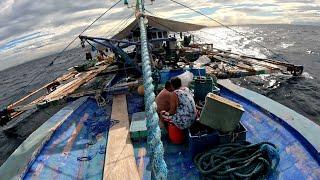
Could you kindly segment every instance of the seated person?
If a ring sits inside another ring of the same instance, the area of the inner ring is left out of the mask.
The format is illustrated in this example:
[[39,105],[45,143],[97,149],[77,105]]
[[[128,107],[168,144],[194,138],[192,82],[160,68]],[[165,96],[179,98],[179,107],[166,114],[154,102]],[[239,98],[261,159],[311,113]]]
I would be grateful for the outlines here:
[[171,97],[169,114],[172,114],[171,121],[180,129],[184,129],[188,128],[195,122],[196,118],[196,108],[195,103],[193,98],[193,94],[190,90],[190,89],[186,87],[182,87],[181,80],[181,79],[177,77],[171,80],[171,85],[174,89],[173,94]]
[[97,57],[98,61],[103,61],[104,60],[106,56],[104,52],[101,50],[98,51],[99,53]]
[[[170,102],[172,94],[173,89],[169,80],[165,84],[165,88],[158,94],[155,100],[157,105],[157,111],[160,116],[160,114],[163,110],[164,111],[168,112],[170,109]],[[162,118],[162,116],[159,117]]]

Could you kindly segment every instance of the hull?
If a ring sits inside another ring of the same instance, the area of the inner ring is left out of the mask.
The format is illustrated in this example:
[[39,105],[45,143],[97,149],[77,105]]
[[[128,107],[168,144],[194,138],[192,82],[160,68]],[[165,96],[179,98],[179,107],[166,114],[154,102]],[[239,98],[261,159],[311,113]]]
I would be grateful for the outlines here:
[[[95,100],[88,98],[82,98],[75,101],[57,113],[29,137],[10,157],[0,168],[0,174],[4,175],[5,179],[98,179],[104,178],[104,174],[107,170],[105,165],[108,158],[107,148],[112,144],[108,144],[109,127],[115,124],[112,118],[112,97],[108,96],[107,106],[100,108]],[[259,94],[253,94],[249,90],[230,84],[226,81],[219,81],[222,96],[243,105],[245,112],[240,120],[248,130],[247,140],[254,143],[265,141],[273,143],[279,148],[280,162],[276,172],[268,176],[268,179],[315,179],[320,176],[319,145],[314,133],[320,134],[320,127],[314,124],[309,120],[289,109]],[[188,144],[180,145],[175,145],[169,142],[166,138],[162,138],[165,151],[165,159],[168,169],[168,179],[202,179],[190,156]],[[147,154],[147,143],[143,141],[127,141],[128,146],[132,144],[136,167],[140,179],[151,179],[151,171],[148,165],[150,160]],[[144,102],[143,97],[136,94],[126,92],[128,112],[129,118],[133,113],[144,111]],[[104,119],[104,128],[95,128],[91,121],[99,121]],[[265,104],[270,104],[277,109],[269,109],[260,104],[263,99]],[[283,116],[278,112],[289,113],[291,116]],[[295,119],[305,126],[299,126],[299,123],[294,124],[295,118]]]

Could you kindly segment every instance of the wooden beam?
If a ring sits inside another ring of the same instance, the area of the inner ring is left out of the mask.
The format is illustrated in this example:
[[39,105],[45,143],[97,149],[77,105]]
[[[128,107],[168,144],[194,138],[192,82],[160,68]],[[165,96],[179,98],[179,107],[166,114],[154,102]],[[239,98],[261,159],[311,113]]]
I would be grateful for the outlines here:
[[103,179],[106,180],[125,180],[129,179],[132,180],[136,180],[140,179],[135,159],[133,146],[130,139],[129,128],[129,121],[127,107],[126,95],[117,95],[113,97],[112,111],[111,118],[120,122],[116,124],[110,128],[108,138],[107,148],[105,158],[104,174]]
[[[255,74],[256,70],[254,68],[245,64],[237,64],[239,63],[235,64],[235,66],[237,66],[239,68],[247,70],[249,72],[254,72]],[[214,58],[225,63],[230,64],[231,62],[224,58],[220,56],[216,55],[212,57],[214,57]]]
[[54,91],[42,99],[48,101],[63,99],[62,98],[67,96],[73,92],[77,89],[82,85],[86,83],[95,77],[108,66],[102,66],[97,69],[91,70],[86,72],[80,73],[78,77],[77,77],[72,81],[71,81],[66,84],[60,86]]

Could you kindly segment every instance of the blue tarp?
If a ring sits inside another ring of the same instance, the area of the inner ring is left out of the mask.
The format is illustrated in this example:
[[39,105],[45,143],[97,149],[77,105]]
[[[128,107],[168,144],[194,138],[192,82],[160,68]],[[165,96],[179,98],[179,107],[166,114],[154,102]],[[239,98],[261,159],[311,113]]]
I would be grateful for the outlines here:
[[25,179],[39,178],[40,179],[101,179],[103,174],[104,161],[105,157],[105,152],[107,140],[109,121],[112,101],[108,101],[107,107],[99,107],[94,99],[88,99],[82,106],[72,113],[64,123],[57,129],[41,151],[29,169],[24,178]]

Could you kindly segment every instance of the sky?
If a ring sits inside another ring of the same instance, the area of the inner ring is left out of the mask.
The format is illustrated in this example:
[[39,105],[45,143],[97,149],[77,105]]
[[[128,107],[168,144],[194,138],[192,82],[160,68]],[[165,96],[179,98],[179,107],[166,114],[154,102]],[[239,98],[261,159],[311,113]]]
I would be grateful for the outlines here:
[[[88,25],[102,13],[116,2],[115,0],[78,0],[74,1],[70,0],[0,0],[0,70],[20,64],[24,62],[42,57],[59,52]],[[193,8],[227,25],[256,24],[288,24],[311,25],[320,25],[320,0],[266,0],[262,1],[254,0],[180,0],[175,0]],[[209,26],[219,26],[214,22],[209,20],[202,16],[191,11],[168,0],[156,0],[152,6],[150,1],[146,0],[146,9],[157,14],[161,17],[165,17],[170,19],[201,24]],[[122,22],[123,28],[126,24],[123,19],[133,20],[133,8],[128,8],[120,3],[84,33],[85,35],[109,37],[121,30],[121,28],[113,28],[117,25]],[[77,41],[70,48],[78,47],[81,42]],[[134,3],[132,0],[128,3]]]

